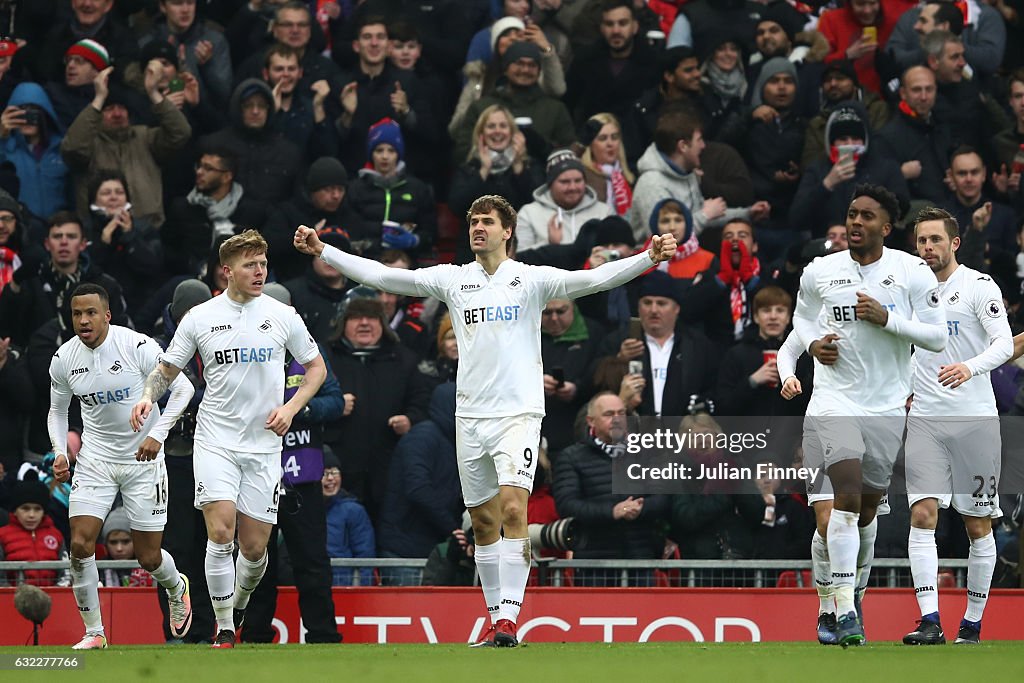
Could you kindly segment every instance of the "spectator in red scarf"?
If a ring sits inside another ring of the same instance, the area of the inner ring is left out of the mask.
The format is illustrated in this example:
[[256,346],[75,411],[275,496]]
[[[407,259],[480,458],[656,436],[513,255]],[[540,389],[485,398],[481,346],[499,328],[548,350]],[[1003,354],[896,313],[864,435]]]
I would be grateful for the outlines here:
[[691,280],[710,267],[714,259],[714,254],[700,247],[694,228],[692,213],[684,204],[673,199],[667,199],[656,204],[649,220],[652,235],[644,245],[648,248],[654,234],[674,234],[678,246],[675,254],[671,260],[660,263],[657,268],[666,272],[674,278],[687,279]]
[[602,112],[592,116],[585,124],[581,142],[585,147],[582,158],[586,183],[595,193],[599,201],[607,203],[619,216],[625,216],[632,205],[632,186],[635,182],[635,177],[628,167],[622,136],[622,128],[617,118],[611,113]]

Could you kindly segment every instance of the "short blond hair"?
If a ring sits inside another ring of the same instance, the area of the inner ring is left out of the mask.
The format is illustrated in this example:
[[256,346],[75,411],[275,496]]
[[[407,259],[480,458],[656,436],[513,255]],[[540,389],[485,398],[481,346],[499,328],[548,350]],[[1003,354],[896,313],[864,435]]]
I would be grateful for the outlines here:
[[268,250],[268,244],[262,235],[256,229],[248,229],[243,232],[233,236],[223,242],[219,249],[219,261],[224,266],[238,256],[250,254],[266,254]]

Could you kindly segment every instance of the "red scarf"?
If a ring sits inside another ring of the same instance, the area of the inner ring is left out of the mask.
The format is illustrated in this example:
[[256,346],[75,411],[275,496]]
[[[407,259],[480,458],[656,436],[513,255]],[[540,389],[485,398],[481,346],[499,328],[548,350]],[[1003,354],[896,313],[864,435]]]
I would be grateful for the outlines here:
[[604,164],[600,167],[610,181],[612,196],[617,215],[624,216],[630,208],[633,200],[632,191],[627,180],[618,163],[613,164]]
[[[669,272],[669,263],[683,260],[695,254],[699,249],[699,242],[696,236],[695,231],[691,231],[690,237],[678,246],[670,261],[661,261],[655,269]],[[649,251],[653,239],[652,235],[645,243],[642,251]]]
[[744,242],[738,242],[740,253],[740,264],[738,269],[733,268],[731,258],[731,242],[724,240],[720,257],[720,266],[719,279],[730,289],[730,304],[735,336],[738,340],[741,336],[746,322],[745,312],[747,297],[745,285],[760,274],[760,264],[758,259],[748,252]]
[[968,3],[964,0],[959,0],[953,3],[961,12],[963,16],[963,20],[965,28],[968,24],[969,26],[970,15]]
[[916,112],[912,109],[906,101],[901,99],[898,105],[898,108],[900,112],[912,119],[916,119],[920,118]]
[[21,264],[20,260],[15,252],[8,247],[0,247],[0,292],[12,280],[14,272]]

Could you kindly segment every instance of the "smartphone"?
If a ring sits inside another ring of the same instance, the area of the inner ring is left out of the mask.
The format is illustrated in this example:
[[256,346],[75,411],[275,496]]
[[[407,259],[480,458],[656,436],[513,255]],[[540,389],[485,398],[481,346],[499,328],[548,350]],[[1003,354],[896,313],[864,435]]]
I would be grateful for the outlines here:
[[630,320],[628,334],[629,338],[635,339],[643,341],[645,337],[640,318],[638,317],[631,317]]
[[549,370],[548,374],[556,380],[556,388],[561,388],[565,383],[564,369],[560,367],[556,367]]
[[25,122],[25,125],[30,126],[40,126],[42,122],[42,114],[38,109],[32,108],[27,108],[23,110],[22,118]]
[[866,26],[862,28],[862,38],[864,42],[869,44],[873,44],[877,43],[878,34],[877,31],[877,27],[873,26]]
[[639,360],[630,360],[628,366],[628,374],[643,374],[644,368],[643,361]]
[[183,80],[179,78],[173,78],[168,83],[168,91],[172,93],[180,92],[184,90],[185,84]]
[[857,147],[853,145],[839,145],[837,148],[839,161],[852,160]]

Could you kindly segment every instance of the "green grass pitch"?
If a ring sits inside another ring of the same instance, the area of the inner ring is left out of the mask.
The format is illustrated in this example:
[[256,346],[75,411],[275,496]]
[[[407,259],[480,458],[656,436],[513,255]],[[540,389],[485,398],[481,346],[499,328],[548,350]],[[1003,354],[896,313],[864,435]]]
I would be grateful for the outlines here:
[[871,643],[859,648],[824,647],[814,643],[768,643],[744,644],[684,643],[610,644],[594,643],[526,644],[516,649],[471,649],[463,645],[334,645],[238,646],[232,650],[213,650],[206,646],[123,646],[79,654],[55,648],[0,648],[0,655],[83,657],[84,668],[74,672],[0,671],[0,681],[66,681],[115,683],[141,681],[248,683],[254,682],[299,683],[326,681],[455,683],[461,681],[477,683],[566,681],[570,683],[672,681],[773,681],[777,682],[940,679],[945,681],[968,680],[1024,680],[1024,641],[993,641],[974,646],[909,647],[891,643]]

